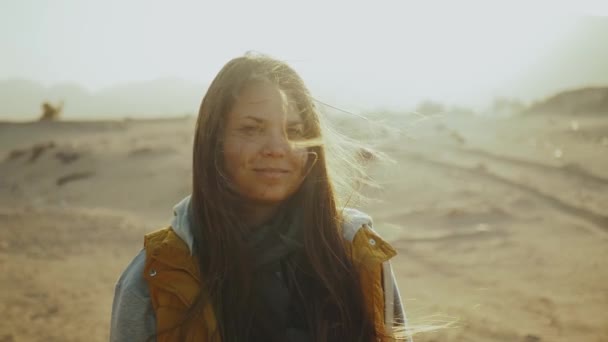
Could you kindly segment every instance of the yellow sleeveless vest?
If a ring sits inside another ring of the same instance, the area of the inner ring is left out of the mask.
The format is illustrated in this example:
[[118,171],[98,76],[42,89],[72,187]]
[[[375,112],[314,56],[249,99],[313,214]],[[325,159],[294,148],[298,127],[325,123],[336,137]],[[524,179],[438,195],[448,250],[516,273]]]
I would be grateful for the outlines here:
[[[146,251],[146,261],[144,269],[144,277],[149,285],[151,302],[156,316],[156,323],[157,341],[180,341],[179,329],[171,329],[181,322],[200,291],[200,275],[196,260],[191,255],[188,247],[172,229],[168,227],[146,235],[144,244]],[[391,327],[385,327],[385,296],[383,288],[383,263],[396,255],[396,251],[385,241],[372,230],[365,225],[355,233],[352,243],[348,242],[348,248],[352,248],[353,262],[361,268],[361,279],[366,305],[373,310],[377,327],[388,332]],[[213,333],[216,327],[216,321],[213,310],[209,304],[196,319],[199,323],[193,322],[196,327],[208,327],[210,331],[204,331],[200,328],[194,329],[188,333],[188,341],[221,342]]]

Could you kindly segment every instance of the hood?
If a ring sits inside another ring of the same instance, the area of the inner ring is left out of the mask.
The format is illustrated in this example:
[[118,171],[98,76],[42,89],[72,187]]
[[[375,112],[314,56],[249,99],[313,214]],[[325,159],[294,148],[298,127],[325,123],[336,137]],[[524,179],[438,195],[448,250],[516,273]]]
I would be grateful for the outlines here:
[[[171,226],[176,234],[186,243],[192,254],[193,248],[192,221],[190,215],[190,208],[191,196],[188,195],[173,207],[173,212],[174,216],[171,223]],[[372,227],[372,218],[365,213],[353,208],[343,208],[343,224],[342,228],[344,237],[347,241],[353,241],[355,235],[360,228],[364,226]]]
[[347,241],[353,241],[354,237],[357,232],[361,227],[366,226],[372,229],[373,222],[371,216],[365,213],[353,208],[344,208],[342,212],[343,218],[343,224],[342,228],[344,237]]
[[193,250],[193,237],[191,228],[192,224],[190,214],[190,202],[192,196],[188,195],[173,207],[173,212],[174,216],[172,221],[171,226],[173,230],[187,245],[191,254]]

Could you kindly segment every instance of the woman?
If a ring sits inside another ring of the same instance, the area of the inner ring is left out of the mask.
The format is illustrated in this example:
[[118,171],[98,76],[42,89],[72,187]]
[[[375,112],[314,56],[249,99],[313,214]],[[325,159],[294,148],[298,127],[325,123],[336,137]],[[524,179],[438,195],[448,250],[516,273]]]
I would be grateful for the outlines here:
[[405,321],[398,292],[388,260],[397,253],[372,230],[370,217],[354,209],[342,208],[326,163],[326,149],[319,115],[302,80],[293,69],[284,63],[265,56],[245,55],[227,63],[212,82],[201,104],[194,139],[192,193],[174,207],[174,218],[170,227],[146,235],[144,248],[123,273],[116,286],[111,325],[112,341],[351,341],[378,341],[404,339]]

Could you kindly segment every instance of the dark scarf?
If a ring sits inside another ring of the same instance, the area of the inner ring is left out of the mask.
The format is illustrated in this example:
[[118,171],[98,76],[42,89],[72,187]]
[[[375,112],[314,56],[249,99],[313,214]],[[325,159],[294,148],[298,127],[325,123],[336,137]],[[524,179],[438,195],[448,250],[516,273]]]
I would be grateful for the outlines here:
[[265,311],[253,314],[256,323],[256,316],[266,323],[264,327],[254,325],[252,335],[252,341],[267,341],[269,331],[277,339],[288,342],[300,342],[311,341],[301,309],[301,305],[296,302],[289,285],[293,278],[293,272],[287,271],[293,268],[297,257],[303,255],[303,233],[300,214],[297,210],[281,210],[271,221],[253,229],[246,239],[254,258],[254,299],[262,301],[260,306]]

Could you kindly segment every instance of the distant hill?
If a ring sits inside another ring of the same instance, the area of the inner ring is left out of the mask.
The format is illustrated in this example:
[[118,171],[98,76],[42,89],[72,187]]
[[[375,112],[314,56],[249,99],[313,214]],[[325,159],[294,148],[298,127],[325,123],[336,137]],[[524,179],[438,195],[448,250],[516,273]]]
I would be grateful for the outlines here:
[[527,108],[523,113],[530,114],[539,114],[543,113],[552,114],[582,115],[595,114],[604,114],[608,115],[608,87],[589,87],[561,92],[542,101],[534,104]]
[[496,93],[511,98],[516,98],[528,103],[535,100],[544,98],[565,90],[608,85],[608,17],[583,17],[574,21],[571,30],[562,33],[559,40],[540,48],[539,56],[536,61],[523,68],[521,73]]
[[40,106],[42,102],[47,101],[54,103],[65,101],[64,117],[85,118],[89,117],[93,118],[140,117],[192,114],[197,112],[203,95],[207,87],[197,83],[174,78],[168,78],[149,81],[136,82],[121,84],[106,88],[96,92],[91,92],[85,88],[75,83],[65,83],[47,87],[35,82],[24,80],[10,80],[0,81],[0,117],[6,117],[14,119],[33,119],[38,117],[41,111]]

